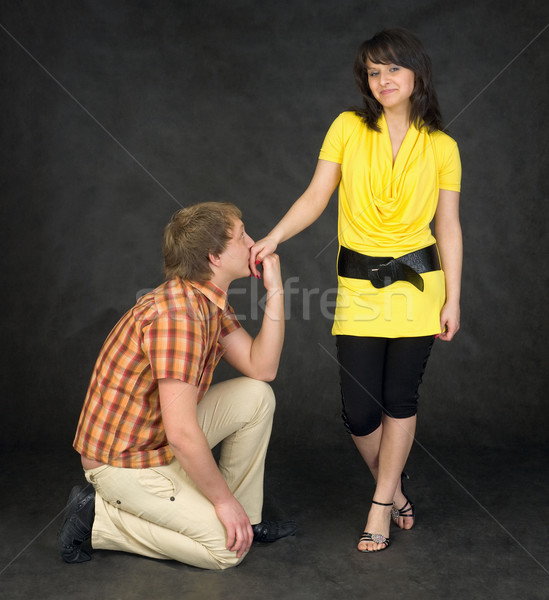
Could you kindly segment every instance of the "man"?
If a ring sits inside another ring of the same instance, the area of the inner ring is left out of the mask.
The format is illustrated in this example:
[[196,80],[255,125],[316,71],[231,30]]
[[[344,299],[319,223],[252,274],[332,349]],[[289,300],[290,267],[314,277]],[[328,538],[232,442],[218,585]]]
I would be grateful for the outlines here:
[[[81,544],[90,537],[92,548],[126,551],[161,559],[173,559],[201,568],[224,569],[240,563],[254,541],[270,542],[296,532],[295,522],[262,521],[264,462],[272,425],[275,398],[268,383],[276,376],[284,337],[283,289],[278,256],[268,256],[263,263],[263,281],[268,295],[260,333],[254,339],[242,328],[226,298],[231,281],[249,275],[249,251],[254,242],[245,231],[240,212],[232,203],[201,203],[178,211],[165,229],[163,249],[167,282],[144,296],[125,314],[108,336],[94,369],[73,445],[80,455],[88,486],[72,488],[57,545],[65,562],[74,563],[91,559]],[[221,356],[245,376],[210,386],[213,371]],[[210,450],[220,442],[222,447],[218,466]]]

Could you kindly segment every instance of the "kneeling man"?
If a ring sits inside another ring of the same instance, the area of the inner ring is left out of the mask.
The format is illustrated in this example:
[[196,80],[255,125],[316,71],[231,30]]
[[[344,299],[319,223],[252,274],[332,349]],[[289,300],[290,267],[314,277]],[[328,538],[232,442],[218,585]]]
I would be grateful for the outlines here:
[[[65,562],[74,563],[91,559],[81,544],[90,537],[92,548],[125,551],[160,559],[173,559],[201,568],[222,569],[241,563],[253,541],[270,542],[296,532],[294,521],[262,521],[264,463],[271,430],[275,401],[269,384],[277,372],[284,336],[284,302],[279,260],[275,254],[263,260],[263,282],[268,294],[261,329],[254,339],[242,328],[226,299],[230,282],[250,274],[249,251],[254,242],[245,231],[240,212],[232,203],[201,203],[178,211],[165,229],[163,248],[167,282],[143,296],[120,320],[105,341],[95,366],[73,444],[81,456],[88,487],[72,489],[58,541],[59,550]],[[245,376],[210,386],[215,366],[222,357]],[[210,449],[221,443],[219,465]]]

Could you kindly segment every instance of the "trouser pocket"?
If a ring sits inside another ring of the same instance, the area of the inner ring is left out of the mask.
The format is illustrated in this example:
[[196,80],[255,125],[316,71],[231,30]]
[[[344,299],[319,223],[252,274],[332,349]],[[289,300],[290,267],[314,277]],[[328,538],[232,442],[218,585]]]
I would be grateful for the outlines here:
[[174,479],[161,467],[159,468],[149,468],[140,470],[137,479],[138,483],[148,493],[160,498],[171,498],[175,496],[178,490]]

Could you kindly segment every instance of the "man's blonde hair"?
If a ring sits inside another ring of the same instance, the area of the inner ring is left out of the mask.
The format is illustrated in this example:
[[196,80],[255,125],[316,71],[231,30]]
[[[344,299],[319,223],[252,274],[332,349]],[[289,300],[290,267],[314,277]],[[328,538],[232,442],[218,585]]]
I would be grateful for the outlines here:
[[209,255],[219,256],[225,249],[232,236],[232,231],[235,221],[242,217],[241,211],[231,203],[205,202],[187,207],[176,212],[164,230],[163,249],[165,272],[167,279],[178,277],[188,280],[203,283],[209,280],[213,274],[210,266]]

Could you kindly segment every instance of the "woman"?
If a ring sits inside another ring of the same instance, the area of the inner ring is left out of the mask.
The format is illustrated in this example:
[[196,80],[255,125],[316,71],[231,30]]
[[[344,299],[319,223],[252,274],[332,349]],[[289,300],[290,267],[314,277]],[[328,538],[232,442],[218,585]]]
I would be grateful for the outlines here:
[[[403,469],[410,451],[416,427],[418,389],[434,338],[450,342],[459,328],[459,305],[462,256],[462,237],[458,211],[461,169],[457,143],[443,132],[438,103],[431,79],[431,62],[417,36],[403,29],[384,30],[360,46],[353,71],[364,100],[364,108],[342,113],[330,127],[321,150],[319,161],[310,185],[271,232],[251,249],[251,271],[257,275],[256,266],[281,243],[316,221],[339,183],[339,213],[338,298],[332,334],[336,334],[345,425],[377,483],[364,532],[357,547],[362,553],[388,549],[391,518],[402,529],[411,529],[414,523],[414,506],[402,488]],[[436,241],[429,225],[434,217]]]

